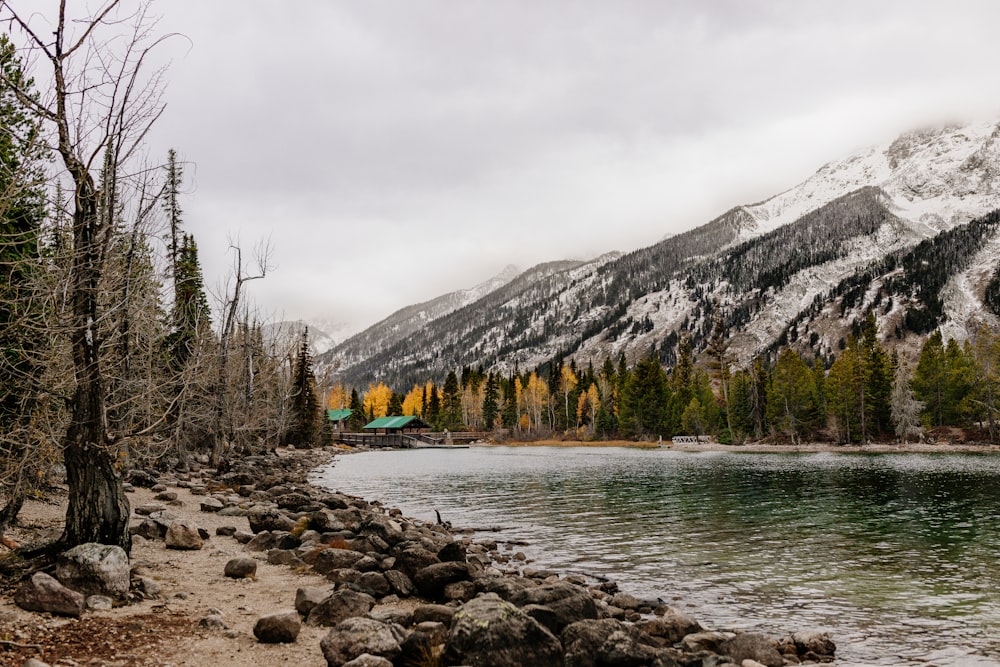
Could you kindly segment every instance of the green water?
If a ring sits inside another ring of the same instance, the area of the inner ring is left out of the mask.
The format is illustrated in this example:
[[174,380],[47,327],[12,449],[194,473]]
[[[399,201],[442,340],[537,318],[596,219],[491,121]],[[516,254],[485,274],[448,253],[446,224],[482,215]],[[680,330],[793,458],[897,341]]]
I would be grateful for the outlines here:
[[625,589],[643,596],[657,596],[689,611],[711,628],[754,629],[774,634],[800,629],[825,629],[835,637],[840,665],[881,664],[1000,665],[1000,573],[995,563],[1000,550],[1000,455],[728,454],[606,448],[477,448],[365,453],[338,458],[333,466],[316,474],[317,483],[402,508],[407,515],[433,520],[435,508],[456,526],[504,529],[490,537],[529,543],[518,547],[543,567],[611,577]]

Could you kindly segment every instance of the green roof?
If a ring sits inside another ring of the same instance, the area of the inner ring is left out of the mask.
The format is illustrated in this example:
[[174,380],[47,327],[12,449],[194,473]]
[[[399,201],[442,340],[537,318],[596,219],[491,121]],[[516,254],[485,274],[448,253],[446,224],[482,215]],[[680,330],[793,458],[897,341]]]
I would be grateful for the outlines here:
[[383,428],[387,429],[402,428],[411,422],[418,419],[416,416],[389,416],[376,419],[363,427],[365,429],[378,429]]
[[329,409],[327,412],[327,418],[331,421],[340,421],[348,419],[352,414],[353,411],[349,409]]

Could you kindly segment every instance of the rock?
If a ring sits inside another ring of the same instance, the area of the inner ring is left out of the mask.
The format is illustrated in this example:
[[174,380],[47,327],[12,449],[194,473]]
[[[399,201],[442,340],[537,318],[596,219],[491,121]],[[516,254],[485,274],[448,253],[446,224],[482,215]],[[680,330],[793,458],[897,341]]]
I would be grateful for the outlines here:
[[388,546],[392,546],[404,540],[404,535],[400,524],[394,520],[386,516],[379,514],[372,514],[361,526],[359,532],[364,535],[369,535],[377,537]]
[[85,607],[85,598],[83,594],[72,590],[64,586],[56,579],[42,572],[36,572],[14,593],[14,601],[17,606],[29,611],[48,612],[56,615],[78,617],[82,614]]
[[293,511],[297,511],[301,508],[312,503],[312,499],[306,495],[299,493],[287,493],[276,497],[275,501],[280,509],[288,509]]
[[642,602],[637,598],[626,593],[616,593],[608,603],[614,606],[626,610],[637,610],[642,606]]
[[302,587],[297,589],[295,599],[295,605],[296,611],[304,617],[308,617],[312,609],[330,595],[328,590],[324,588],[314,587]]
[[346,619],[366,615],[374,606],[376,602],[372,596],[347,589],[341,589],[329,595],[312,608],[307,618],[308,625],[335,626]]
[[137,577],[135,581],[135,588],[145,599],[154,599],[159,597],[161,593],[161,589],[158,583],[149,577]]
[[257,568],[257,561],[251,558],[243,557],[238,557],[229,560],[226,564],[224,570],[224,576],[232,578],[254,578]]
[[293,610],[288,610],[265,616],[258,619],[253,628],[253,633],[259,642],[268,644],[281,643],[291,643],[295,641],[301,629],[301,624],[297,611]]
[[293,551],[278,548],[267,551],[267,563],[275,565],[283,565],[296,567],[305,565],[305,563],[299,559]]
[[202,512],[211,513],[218,512],[224,508],[224,503],[214,497],[208,496],[200,499],[200,509]]
[[215,529],[216,536],[234,536],[238,529],[234,526],[220,526]]
[[524,588],[513,591],[509,600],[518,606],[522,606],[530,604],[539,605],[544,605],[585,593],[581,589],[573,585],[565,583],[556,583]]
[[141,516],[148,516],[158,512],[162,512],[166,510],[166,506],[158,503],[148,503],[135,507],[133,510],[134,513]]
[[454,541],[447,544],[437,552],[437,556],[441,562],[465,562],[467,556],[466,549],[460,542]]
[[413,623],[418,624],[425,622],[439,622],[450,626],[455,613],[455,608],[444,605],[434,604],[424,604],[416,607],[413,611]]
[[595,601],[589,594],[579,593],[573,596],[560,599],[545,605],[527,605],[521,609],[544,625],[552,632],[558,636],[567,626],[579,621],[599,618],[599,612]]
[[294,526],[294,522],[286,515],[278,510],[272,508],[258,507],[254,507],[247,514],[251,532],[257,533],[264,531],[291,531]]
[[274,548],[277,542],[278,536],[269,531],[264,530],[258,533],[251,538],[246,544],[247,550],[259,552],[268,550]]
[[816,631],[801,631],[793,633],[791,639],[795,645],[797,653],[801,655],[811,652],[819,656],[833,656],[836,650],[836,646],[827,633]]
[[596,667],[600,665],[646,665],[655,660],[659,652],[645,643],[648,639],[637,629],[614,619],[580,621],[570,625],[562,632],[561,638],[565,651],[565,667]]
[[175,520],[170,525],[167,531],[165,539],[167,548],[182,550],[200,550],[203,546],[203,541],[196,526],[192,523],[186,520]]
[[470,579],[468,563],[448,562],[446,563],[436,563],[423,568],[417,571],[413,578],[414,583],[421,594],[430,599],[435,600],[442,600],[444,588],[447,584]]
[[168,502],[177,500],[178,496],[178,493],[173,491],[162,491],[154,496],[154,499],[159,501]]
[[764,665],[754,660],[750,659],[745,659],[740,663],[741,667],[767,667]]
[[443,589],[442,596],[445,601],[451,602],[456,601],[462,603],[466,602],[472,599],[476,596],[477,592],[476,584],[470,580],[448,583]]
[[199,620],[198,627],[214,630],[223,630],[228,629],[223,616],[218,613],[211,613]]
[[418,571],[430,565],[440,562],[436,554],[428,550],[418,546],[411,546],[396,554],[397,561],[395,567],[412,579]]
[[384,601],[390,598],[383,598],[382,602],[368,613],[368,617],[383,623],[389,624],[393,623],[402,627],[408,627],[413,625],[413,616],[412,612],[405,609],[391,606],[381,606],[392,604]]
[[414,627],[415,631],[423,633],[428,636],[432,645],[437,645],[444,644],[447,640],[449,632],[448,626],[443,623],[431,621],[425,621],[418,624]]
[[[396,660],[399,665],[424,665],[431,664],[428,658],[434,655],[434,646],[443,643],[445,639],[435,642],[429,635],[418,629],[409,634],[400,645],[401,649],[401,653]],[[439,660],[436,664],[441,664]]]
[[234,540],[239,543],[245,545],[254,539],[255,535],[253,533],[246,531],[237,530],[233,535]]
[[770,667],[780,667],[784,666],[784,660],[776,648],[774,641],[764,635],[755,633],[741,633],[719,645],[719,652],[729,656],[738,664],[747,659],[756,661]]
[[368,618],[348,618],[337,625],[321,640],[320,647],[329,667],[340,667],[364,654],[381,657],[391,661],[401,653],[399,641],[389,626]]
[[328,548],[321,551],[317,554],[313,564],[313,569],[320,574],[327,574],[337,569],[353,568],[354,564],[364,558],[364,554],[355,551],[344,549]]
[[22,663],[21,667],[50,667],[49,664],[35,658],[29,658],[23,663]]
[[393,663],[389,660],[380,656],[375,656],[365,653],[346,663],[344,663],[344,667],[393,667]]
[[668,608],[663,615],[653,619],[640,621],[635,624],[637,628],[649,635],[662,638],[668,644],[674,644],[690,634],[701,632],[703,629],[698,622],[685,613],[673,608]]
[[139,536],[145,539],[151,540],[162,539],[165,535],[165,527],[154,521],[149,519],[145,519],[137,524],[130,526],[129,531],[132,536]]
[[444,655],[444,663],[449,664],[466,664],[481,667],[508,667],[512,665],[562,666],[563,653],[559,640],[543,626],[516,607],[495,594],[486,594],[466,603],[455,613]]
[[690,634],[682,638],[680,643],[683,650],[692,653],[696,653],[700,651],[708,651],[714,653],[719,653],[721,645],[725,642],[735,637],[735,633],[725,632],[716,632],[707,631]]
[[409,597],[416,591],[415,587],[409,577],[399,570],[390,569],[384,573],[384,576],[389,583],[393,591],[403,597]]
[[381,598],[390,594],[391,590],[390,585],[386,577],[381,572],[365,572],[359,576],[354,585],[362,592],[366,593],[376,598]]
[[96,610],[112,610],[114,605],[112,598],[104,595],[91,595],[87,597],[85,602],[87,609]]
[[63,553],[58,557],[55,572],[56,578],[63,584],[86,595],[104,595],[116,600],[125,600],[129,594],[130,576],[129,558],[121,547],[92,543],[77,546]]

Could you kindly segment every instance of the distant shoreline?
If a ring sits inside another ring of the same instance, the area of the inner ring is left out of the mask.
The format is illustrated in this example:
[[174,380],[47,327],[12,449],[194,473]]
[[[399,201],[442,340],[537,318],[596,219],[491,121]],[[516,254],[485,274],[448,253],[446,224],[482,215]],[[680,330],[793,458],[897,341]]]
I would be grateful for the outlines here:
[[775,453],[853,453],[886,454],[899,453],[903,454],[954,453],[1000,453],[1000,446],[985,444],[949,443],[867,444],[838,445],[827,443],[807,443],[796,445],[753,443],[742,445],[726,445],[715,442],[707,442],[702,444],[686,443],[674,444],[667,440],[660,445],[655,442],[642,442],[619,440],[601,441],[549,440],[536,441],[508,441],[496,443],[491,442],[479,446],[545,447],[614,447],[648,449],[663,449],[687,452]]

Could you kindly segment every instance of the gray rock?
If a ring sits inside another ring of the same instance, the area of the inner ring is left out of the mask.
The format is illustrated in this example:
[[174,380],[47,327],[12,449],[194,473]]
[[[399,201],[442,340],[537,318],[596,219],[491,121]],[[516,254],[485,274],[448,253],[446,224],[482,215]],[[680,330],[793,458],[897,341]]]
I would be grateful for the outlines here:
[[442,593],[443,599],[448,602],[455,602],[464,603],[476,597],[477,591],[476,584],[470,580],[449,583],[445,586]]
[[159,503],[147,503],[133,508],[134,513],[141,516],[148,516],[158,512],[166,511],[166,506]]
[[246,543],[247,550],[257,552],[266,551],[275,547],[277,543],[278,536],[267,530],[259,532],[251,539]]
[[551,632],[558,635],[568,626],[579,621],[599,618],[599,612],[595,601],[589,594],[583,593],[578,594],[553,601],[545,605],[527,605],[521,609],[547,627]]
[[129,529],[130,533],[133,537],[138,536],[150,540],[162,539],[165,535],[166,529],[155,521],[148,519],[144,520],[136,524],[131,525]]
[[332,571],[338,569],[352,568],[359,561],[364,558],[364,554],[355,551],[344,549],[328,548],[319,552],[313,562],[313,569],[320,574],[327,574]]
[[182,550],[200,550],[203,546],[203,540],[198,530],[198,527],[189,521],[180,519],[172,522],[167,531],[165,538],[167,548]]
[[253,632],[260,643],[291,643],[295,641],[301,629],[301,624],[298,614],[294,609],[260,617],[255,624]]
[[267,562],[274,565],[297,566],[303,566],[306,564],[298,558],[294,551],[277,548],[268,551],[267,556]]
[[431,600],[443,600],[445,585],[470,579],[470,574],[468,564],[455,562],[446,562],[433,564],[419,570],[414,576],[413,581],[420,593]]
[[253,533],[246,531],[237,530],[233,535],[235,541],[241,544],[247,544],[252,541],[255,535]]
[[401,651],[399,640],[389,626],[368,618],[348,618],[337,625],[321,640],[320,647],[329,667],[340,667],[364,654],[386,658],[391,661],[399,655]]
[[399,570],[390,569],[384,573],[384,576],[389,583],[393,591],[403,597],[408,597],[414,594],[416,589],[409,577]]
[[228,628],[222,615],[217,613],[211,613],[199,620],[198,627],[214,630],[224,630]]
[[703,630],[699,623],[690,616],[679,610],[672,608],[668,608],[663,615],[653,619],[640,621],[635,624],[639,629],[649,635],[662,638],[669,644],[676,643],[689,634],[697,633]]
[[573,597],[586,592],[578,587],[564,582],[534,586],[513,591],[509,599],[513,603],[519,606],[531,604],[538,605],[546,605],[567,598]]
[[219,500],[213,497],[208,496],[201,499],[200,502],[200,511],[208,513],[213,513],[218,512],[224,508],[224,504]]
[[626,593],[616,593],[609,603],[613,606],[626,610],[637,610],[642,606],[642,602],[637,598]]
[[449,632],[448,626],[443,623],[432,621],[425,621],[418,624],[414,627],[415,631],[424,633],[429,637],[431,645],[437,645],[444,644],[447,640]]
[[297,589],[295,599],[295,605],[296,611],[304,617],[308,617],[312,609],[330,595],[328,589],[317,587],[302,587]]
[[455,613],[444,655],[445,664],[467,664],[479,667],[508,667],[512,665],[525,665],[561,667],[563,663],[563,652],[559,640],[543,626],[516,607],[495,594],[485,594],[465,604]]
[[375,656],[365,653],[352,660],[344,663],[344,667],[393,667],[392,661],[380,656]]
[[784,660],[776,648],[775,642],[765,635],[754,633],[741,633],[719,645],[719,652],[729,656],[738,664],[747,659],[754,660],[769,667],[780,667],[784,666]]
[[229,560],[226,564],[224,570],[224,576],[232,578],[254,578],[257,570],[257,560],[245,557],[238,557]]
[[154,496],[154,499],[160,501],[168,502],[177,500],[178,496],[178,493],[173,491],[163,491]]
[[836,646],[827,633],[816,631],[800,631],[792,634],[791,638],[795,645],[798,655],[804,655],[809,652],[814,653],[819,656],[833,656],[836,650]]
[[335,626],[349,618],[362,616],[368,613],[376,603],[375,599],[371,596],[348,589],[341,589],[329,595],[312,608],[307,618],[308,625]]
[[50,667],[49,664],[35,658],[29,658],[23,663],[22,663],[21,667]]
[[596,667],[600,665],[647,665],[656,659],[659,653],[657,649],[645,643],[648,639],[638,629],[614,619],[601,619],[580,621],[567,626],[560,636],[565,650],[565,667]]
[[683,637],[680,643],[682,649],[691,653],[696,653],[700,651],[709,651],[713,653],[719,653],[721,644],[735,637],[735,634],[730,632],[718,632],[706,631],[689,634]]
[[424,604],[416,607],[413,611],[413,623],[418,624],[424,622],[440,622],[446,625],[450,625],[454,616],[456,609],[447,605],[433,604]]
[[374,607],[367,616],[386,624],[393,623],[402,627],[410,627],[413,623],[413,616],[412,612],[402,608],[390,606],[381,606],[389,604],[383,600],[378,607]]
[[254,507],[246,515],[250,525],[250,530],[255,533],[263,531],[291,531],[294,526],[294,521],[281,511],[272,508],[262,507]]
[[113,610],[114,602],[112,598],[104,595],[88,595],[85,602],[87,608],[93,610]]
[[64,586],[56,579],[42,572],[36,572],[14,593],[14,601],[16,605],[28,611],[47,612],[60,616],[80,617],[85,607],[85,598],[83,594],[72,590]]
[[238,529],[234,526],[220,526],[216,528],[215,532],[217,536],[234,536]]
[[381,598],[390,594],[391,590],[390,585],[386,577],[381,572],[363,572],[354,583],[360,591],[368,594],[376,598]]
[[395,569],[399,570],[412,579],[418,571],[430,565],[440,562],[436,554],[420,546],[411,546],[395,554],[396,559]]
[[384,542],[387,546],[391,546],[403,541],[404,535],[400,524],[396,521],[384,515],[378,514],[373,514],[361,525],[359,532],[363,535],[371,535],[377,537]]
[[92,543],[77,546],[63,553],[58,557],[55,572],[56,578],[63,584],[86,595],[104,595],[116,600],[125,600],[128,596],[130,580],[130,569],[128,556],[121,547]]
[[161,593],[161,586],[155,581],[148,577],[141,576],[135,579],[135,588],[145,599],[155,599],[160,597]]

